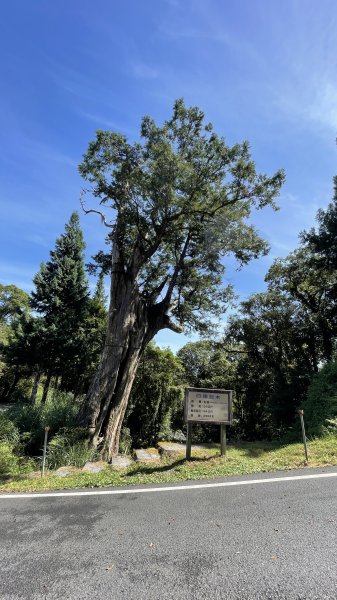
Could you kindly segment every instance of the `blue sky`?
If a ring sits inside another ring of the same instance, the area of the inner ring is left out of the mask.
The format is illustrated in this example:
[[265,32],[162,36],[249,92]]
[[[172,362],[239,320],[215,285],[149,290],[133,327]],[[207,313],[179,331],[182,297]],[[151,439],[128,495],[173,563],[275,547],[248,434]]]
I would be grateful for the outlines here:
[[[187,103],[200,106],[229,144],[248,139],[259,171],[272,173],[282,166],[288,176],[279,201],[280,209],[276,214],[268,209],[253,216],[253,221],[272,247],[269,256],[251,264],[238,273],[230,260],[227,275],[241,298],[265,288],[264,276],[274,257],[284,256],[296,246],[298,232],[313,225],[317,208],[326,206],[332,196],[332,177],[336,174],[337,96],[337,4],[335,0],[144,0],[60,0],[54,2],[43,0],[7,0],[2,3],[1,35],[0,186],[0,282],[30,289],[32,278],[48,255],[73,210],[79,210],[79,195],[82,183],[76,168],[97,128],[123,131],[132,140],[137,139],[141,117],[147,113],[160,121],[169,117],[174,99],[184,97]],[[105,231],[93,214],[81,217],[89,257],[103,246]],[[157,341],[175,349],[185,342],[186,337],[163,331]]]

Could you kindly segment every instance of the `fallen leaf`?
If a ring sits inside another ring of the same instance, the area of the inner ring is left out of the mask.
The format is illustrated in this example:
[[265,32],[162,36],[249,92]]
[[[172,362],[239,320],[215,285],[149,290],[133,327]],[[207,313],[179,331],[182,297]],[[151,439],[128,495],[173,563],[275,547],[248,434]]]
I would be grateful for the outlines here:
[[271,556],[272,560],[277,560],[278,556],[274,554]]

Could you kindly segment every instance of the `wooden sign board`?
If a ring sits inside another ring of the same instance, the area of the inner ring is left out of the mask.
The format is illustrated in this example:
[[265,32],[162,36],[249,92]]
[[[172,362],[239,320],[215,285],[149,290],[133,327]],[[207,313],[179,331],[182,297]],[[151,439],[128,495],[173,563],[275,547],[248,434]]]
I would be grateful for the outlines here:
[[190,423],[213,423],[230,425],[232,422],[232,390],[215,389],[193,388],[185,388],[185,422]]

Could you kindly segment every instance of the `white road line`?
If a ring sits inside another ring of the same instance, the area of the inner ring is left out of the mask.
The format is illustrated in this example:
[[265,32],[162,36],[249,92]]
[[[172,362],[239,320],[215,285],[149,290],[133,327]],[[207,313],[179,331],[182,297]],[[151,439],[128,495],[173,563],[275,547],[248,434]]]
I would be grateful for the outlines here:
[[218,488],[248,485],[253,485],[260,484],[307,480],[325,478],[332,478],[337,477],[337,472],[331,473],[324,473],[305,475],[278,477],[259,479],[232,481],[216,483],[195,484],[163,487],[151,487],[137,489],[133,488],[123,489],[80,491],[37,493],[31,493],[1,494],[0,499],[15,499],[38,498],[66,497],[85,496],[116,495],[134,494],[158,492],[165,492],[188,491],[198,489]]

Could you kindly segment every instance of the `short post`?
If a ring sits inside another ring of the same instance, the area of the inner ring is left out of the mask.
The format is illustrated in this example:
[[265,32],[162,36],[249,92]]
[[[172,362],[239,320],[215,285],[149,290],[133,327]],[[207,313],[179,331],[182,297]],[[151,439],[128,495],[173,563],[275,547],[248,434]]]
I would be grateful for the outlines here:
[[44,477],[45,471],[45,466],[47,447],[48,433],[51,427],[47,426],[45,428],[44,444],[43,449],[43,453],[42,468],[41,477]]
[[192,435],[192,423],[188,422],[187,425],[187,430],[186,449],[186,460],[189,461],[191,460],[191,455]]
[[298,413],[300,417],[302,432],[303,442],[304,446],[305,456],[306,462],[308,462],[308,456],[307,447],[305,430],[304,419],[303,414],[304,416],[304,411],[302,410],[298,410]]
[[221,424],[220,427],[220,434],[221,456],[226,456],[226,426],[225,424]]

